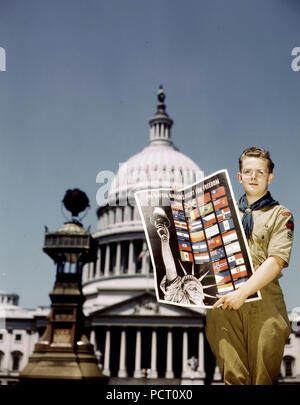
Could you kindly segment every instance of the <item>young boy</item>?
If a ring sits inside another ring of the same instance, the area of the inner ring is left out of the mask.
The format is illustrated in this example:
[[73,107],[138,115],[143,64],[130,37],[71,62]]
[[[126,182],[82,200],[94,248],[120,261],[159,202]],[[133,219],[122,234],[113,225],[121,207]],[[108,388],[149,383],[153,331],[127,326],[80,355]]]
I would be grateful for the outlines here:
[[[239,182],[244,186],[245,194],[239,201],[239,207],[255,271],[248,281],[238,289],[219,298],[211,310],[207,310],[207,324],[206,331],[209,342],[218,362],[225,384],[232,385],[272,385],[276,380],[279,373],[285,344],[290,332],[290,327],[283,296],[278,280],[281,275],[281,270],[288,266],[293,240],[293,218],[291,213],[272,198],[267,186],[272,182],[274,177],[273,170],[274,166],[268,151],[252,147],[245,150],[239,159],[239,165],[240,171],[237,175]],[[246,299],[258,290],[261,290],[262,300],[244,303]]]

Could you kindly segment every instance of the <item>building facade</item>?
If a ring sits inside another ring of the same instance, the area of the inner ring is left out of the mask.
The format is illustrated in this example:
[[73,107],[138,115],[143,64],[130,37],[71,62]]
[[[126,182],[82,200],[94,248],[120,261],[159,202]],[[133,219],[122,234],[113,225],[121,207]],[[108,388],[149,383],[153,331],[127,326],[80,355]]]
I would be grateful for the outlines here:
[[49,312],[49,308],[38,308],[33,310],[23,309],[19,306],[19,295],[7,293],[2,291],[0,294],[0,384],[14,384],[18,383],[18,377],[20,372],[25,366],[31,353],[33,352],[34,346],[41,336],[47,324],[47,316]]

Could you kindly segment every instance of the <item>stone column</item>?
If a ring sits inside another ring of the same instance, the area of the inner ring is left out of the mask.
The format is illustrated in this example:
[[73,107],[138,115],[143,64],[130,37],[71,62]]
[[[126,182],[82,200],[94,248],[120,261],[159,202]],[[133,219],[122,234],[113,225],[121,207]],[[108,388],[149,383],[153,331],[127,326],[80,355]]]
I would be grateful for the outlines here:
[[186,377],[187,373],[187,369],[188,363],[187,364],[188,358],[188,333],[186,329],[185,329],[183,333],[183,339],[182,358],[182,377]]
[[149,378],[156,378],[158,377],[157,368],[157,336],[156,329],[154,329],[152,330],[151,349],[151,367],[150,371]]
[[94,352],[96,357],[98,361],[98,366],[101,367],[100,364],[101,357],[101,353],[99,349],[98,348],[96,337],[96,333],[94,329],[92,329],[90,335],[90,342],[93,346]]
[[135,378],[139,378],[143,377],[143,374],[141,368],[141,333],[140,329],[137,329],[136,337],[136,341],[135,360],[135,365],[134,376]]
[[107,277],[109,276],[110,260],[110,245],[108,244],[106,245],[105,258],[105,265],[104,276]]
[[122,211],[121,207],[116,207],[116,223],[121,223],[122,221]]
[[100,246],[98,246],[97,251],[97,255],[96,270],[95,279],[100,278],[101,274],[101,251]]
[[106,228],[109,224],[109,213],[106,211],[103,215],[104,220],[103,223],[103,227]]
[[86,281],[89,281],[90,279],[90,263],[88,263],[90,262],[86,263]]
[[88,281],[88,263],[84,264],[83,268],[82,277],[82,281],[84,282]]
[[199,374],[199,378],[200,378],[204,379],[206,374],[205,375],[204,356],[204,339],[203,332],[204,331],[200,330],[199,335],[198,355],[198,366],[197,370]]
[[128,266],[128,274],[135,274],[135,270],[134,253],[134,245],[133,241],[130,241],[129,244],[129,249]]
[[94,350],[97,350],[96,343],[96,336],[95,331],[96,330],[92,329],[90,335],[90,343],[94,346]]
[[110,208],[109,212],[108,221],[108,225],[110,226],[114,224],[114,217],[115,213],[113,208]]
[[216,366],[214,371],[213,380],[213,381],[218,382],[219,382],[223,379],[222,378],[220,371],[219,366],[216,360]]
[[124,222],[129,222],[130,220],[130,214],[131,210],[130,206],[126,205],[124,208]]
[[7,347],[6,345],[7,349],[5,352],[3,362],[3,370],[4,372],[8,372],[11,368],[12,365],[11,360],[11,351],[13,340],[13,336],[12,329],[8,329],[7,331],[7,335],[5,336]]
[[90,275],[89,277],[91,280],[94,279],[95,273],[96,264],[95,262],[91,262],[89,263],[90,267]]
[[115,275],[120,275],[121,259],[121,242],[119,242],[117,243],[116,254],[116,258],[115,271]]
[[122,329],[121,335],[120,354],[119,366],[118,377],[125,378],[127,377],[126,362],[126,333],[125,329]]
[[109,327],[106,331],[105,344],[104,359],[104,363],[103,374],[107,376],[110,376],[110,353],[111,339],[110,330]]
[[167,341],[167,364],[165,377],[168,378],[174,378],[173,365],[173,339],[172,330],[170,329],[168,330]]

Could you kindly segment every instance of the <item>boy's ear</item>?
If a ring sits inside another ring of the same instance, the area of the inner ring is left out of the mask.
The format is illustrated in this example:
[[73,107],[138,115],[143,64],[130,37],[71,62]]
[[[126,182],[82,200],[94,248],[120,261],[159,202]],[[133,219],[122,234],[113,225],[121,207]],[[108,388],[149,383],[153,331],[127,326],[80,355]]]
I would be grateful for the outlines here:
[[240,172],[239,171],[236,175],[239,182],[242,184],[242,176]]
[[273,182],[274,177],[274,173],[269,173],[268,178],[268,184],[271,184],[272,180]]

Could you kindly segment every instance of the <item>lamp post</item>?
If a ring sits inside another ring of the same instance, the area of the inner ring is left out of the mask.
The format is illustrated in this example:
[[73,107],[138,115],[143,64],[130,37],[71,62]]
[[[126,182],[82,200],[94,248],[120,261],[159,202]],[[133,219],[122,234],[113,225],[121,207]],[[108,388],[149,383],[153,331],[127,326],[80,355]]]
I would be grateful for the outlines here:
[[28,363],[20,374],[20,381],[26,383],[40,381],[46,382],[62,381],[107,383],[107,378],[101,372],[98,366],[98,361],[94,353],[93,345],[89,342],[84,332],[84,316],[82,308],[85,299],[83,295],[81,281],[83,264],[96,261],[97,244],[90,234],[75,217],[89,206],[88,198],[82,191],[76,189],[67,191],[63,201],[64,207],[72,212],[72,219],[68,221],[56,232],[50,233],[46,227],[43,251],[56,263],[56,279],[53,289],[50,294],[51,306],[47,327],[42,337],[36,344],[33,353],[30,357]]

